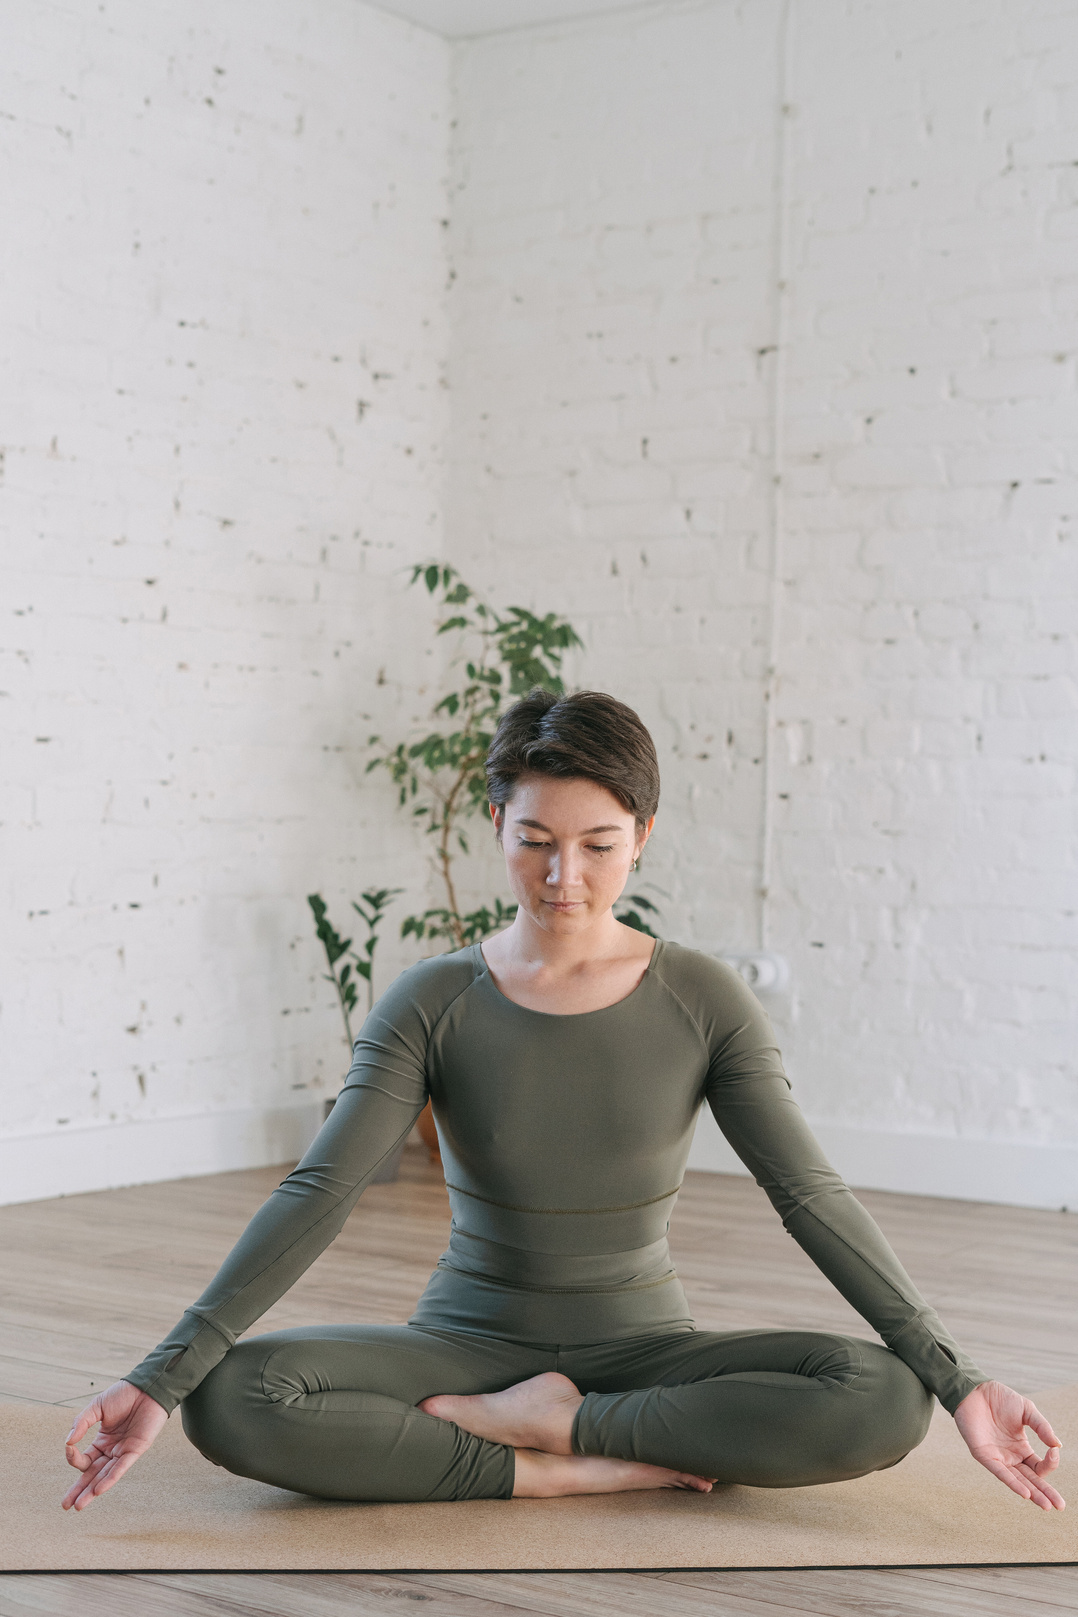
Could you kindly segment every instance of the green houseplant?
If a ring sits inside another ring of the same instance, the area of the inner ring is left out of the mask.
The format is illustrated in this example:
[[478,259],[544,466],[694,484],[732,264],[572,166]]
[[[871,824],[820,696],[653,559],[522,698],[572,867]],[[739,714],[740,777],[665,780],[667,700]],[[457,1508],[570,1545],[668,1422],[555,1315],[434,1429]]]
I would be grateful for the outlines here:
[[[373,1007],[373,963],[378,941],[378,929],[386,909],[401,889],[373,889],[362,893],[360,902],[353,902],[352,907],[366,924],[367,938],[361,952],[354,948],[351,938],[342,938],[329,921],[326,904],[318,893],[308,895],[308,902],[314,918],[317,936],[323,945],[329,969],[323,976],[335,986],[342,1016],[346,1041],[350,1051],[354,1042],[351,1018],[358,1001],[358,980],[366,980],[367,1012]],[[393,1182],[398,1175],[401,1150],[397,1150],[373,1178],[374,1183]],[[324,1102],[324,1118],[328,1118],[336,1101],[332,1097]]]
[[343,1020],[346,1040],[350,1050],[354,1042],[351,1020],[358,998],[358,979],[366,980],[367,1012],[373,1007],[373,963],[378,940],[378,929],[385,910],[402,889],[367,890],[361,896],[363,902],[353,902],[352,907],[367,925],[367,939],[361,953],[354,948],[351,939],[342,939],[329,921],[325,902],[319,893],[308,895],[308,902],[315,921],[316,933],[324,948],[329,969],[324,978],[335,985]]
[[520,606],[497,610],[485,603],[451,566],[427,562],[413,567],[411,585],[422,581],[430,595],[438,597],[443,614],[436,634],[457,633],[460,647],[453,662],[458,686],[439,699],[433,711],[434,726],[413,740],[387,745],[379,735],[371,735],[369,745],[376,750],[366,770],[386,769],[398,788],[398,804],[409,811],[434,841],[435,864],[444,893],[444,902],[403,920],[402,936],[445,939],[449,948],[460,948],[491,934],[512,920],[516,908],[498,899],[462,914],[453,869],[456,856],[470,852],[465,823],[486,807],[484,759],[504,707],[538,684],[561,695],[564,690],[561,668],[565,651],[583,644],[571,623],[550,613],[543,618]]

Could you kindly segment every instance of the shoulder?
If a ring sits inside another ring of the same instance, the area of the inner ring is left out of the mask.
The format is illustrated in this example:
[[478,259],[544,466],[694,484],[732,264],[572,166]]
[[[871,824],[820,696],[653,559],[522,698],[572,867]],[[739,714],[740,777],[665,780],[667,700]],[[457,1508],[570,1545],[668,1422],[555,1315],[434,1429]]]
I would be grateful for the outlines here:
[[750,1028],[773,1039],[767,1017],[758,999],[738,973],[724,961],[702,951],[664,941],[654,966],[655,973],[696,1024],[707,1045],[712,1049],[735,1033]]
[[379,999],[366,1018],[353,1047],[352,1061],[345,1087],[378,1087],[395,1096],[421,1101],[427,1055],[433,1031],[452,1003],[467,989],[478,973],[472,951],[465,950],[419,962],[401,973]]
[[378,1000],[371,1014],[372,1018],[396,1023],[403,1019],[422,1024],[428,1036],[449,1007],[481,973],[481,964],[477,959],[478,949],[474,946],[420,961],[403,971]]
[[710,954],[669,941],[663,941],[654,970],[680,996],[696,1001],[715,997],[732,998],[740,1004],[746,994],[755,1002],[755,998],[738,973],[724,961]]

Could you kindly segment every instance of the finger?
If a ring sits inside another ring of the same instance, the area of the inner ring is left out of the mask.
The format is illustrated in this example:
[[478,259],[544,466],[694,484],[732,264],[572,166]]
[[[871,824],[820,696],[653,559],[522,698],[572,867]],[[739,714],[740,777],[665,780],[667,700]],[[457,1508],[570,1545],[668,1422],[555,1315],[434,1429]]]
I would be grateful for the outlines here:
[[1034,1431],[1044,1444],[1050,1448],[1059,1448],[1061,1444],[1049,1422],[1031,1402],[1027,1401],[1023,1413],[1023,1424]]
[[1043,1476],[1057,1468],[1060,1460],[1060,1451],[1058,1447],[1048,1448],[1046,1453],[1041,1459],[1030,1462],[1031,1469],[1035,1470],[1038,1476]]
[[87,1491],[108,1462],[107,1457],[99,1455],[91,1463],[90,1467],[73,1483],[61,1502],[63,1510],[70,1509],[81,1494]]
[[94,1462],[89,1453],[83,1454],[74,1443],[68,1442],[65,1446],[65,1454],[68,1465],[82,1472],[86,1471]]
[[81,1479],[73,1484],[61,1500],[61,1506],[62,1510],[67,1511],[73,1507],[79,1495],[83,1490],[84,1485]]
[[1032,1482],[1030,1496],[1033,1503],[1046,1510],[1063,1509],[1065,1503],[1057,1491],[1047,1483],[1039,1484]]
[[1045,1479],[1045,1475],[1055,1467],[1046,1465],[1044,1461],[1036,1461],[1018,1468],[1018,1473],[1024,1477],[1031,1489],[1031,1495],[1035,1500],[1039,1497],[1051,1499],[1054,1508],[1063,1508],[1062,1497]]
[[101,1413],[99,1405],[96,1401],[82,1411],[65,1441],[69,1444],[78,1444],[83,1439],[90,1428],[101,1420]]
[[1050,1484],[1041,1480],[1033,1465],[1023,1464],[1012,1468],[1014,1476],[1029,1489],[1029,1497],[1032,1502],[1045,1509],[1063,1508],[1062,1498]]
[[140,1456],[134,1453],[128,1452],[107,1463],[96,1480],[78,1498],[75,1503],[75,1510],[82,1510],[95,1499],[113,1487]]
[[110,1445],[102,1442],[102,1435],[99,1431],[85,1451],[80,1451],[75,1443],[69,1442],[65,1444],[65,1453],[68,1463],[78,1469],[85,1470],[91,1465],[108,1456],[111,1451]]
[[104,1472],[99,1472],[97,1477],[88,1483],[84,1478],[81,1488],[77,1493],[72,1505],[76,1512],[80,1512],[88,1506],[100,1493],[107,1491],[108,1481],[103,1479]]
[[982,1459],[980,1463],[1009,1488],[1024,1499],[1030,1499],[1032,1492],[1032,1484],[1002,1462],[986,1459]]

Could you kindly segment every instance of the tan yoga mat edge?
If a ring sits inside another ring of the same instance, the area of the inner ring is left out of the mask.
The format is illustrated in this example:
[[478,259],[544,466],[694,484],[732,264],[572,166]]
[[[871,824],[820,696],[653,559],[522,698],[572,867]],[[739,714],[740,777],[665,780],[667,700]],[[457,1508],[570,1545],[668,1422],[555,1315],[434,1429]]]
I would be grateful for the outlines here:
[[[0,1571],[436,1571],[617,1570],[1034,1564],[1078,1562],[1078,1496],[1065,1513],[1045,1513],[1014,1496],[969,1457],[949,1417],[938,1410],[926,1442],[892,1470],[830,1486],[783,1490],[725,1487],[709,1495],[657,1492],[549,1500],[478,1501],[456,1504],[364,1505],[320,1501],[231,1476],[207,1463],[187,1442],[177,1418],[118,1487],[77,1517],[58,1508],[72,1474],[62,1460],[72,1412],[52,1405],[0,1404],[0,1424],[5,1462],[0,1479]],[[1065,1443],[1057,1480],[1061,1492],[1076,1491],[1068,1441],[1078,1450],[1078,1385],[1037,1396]]]

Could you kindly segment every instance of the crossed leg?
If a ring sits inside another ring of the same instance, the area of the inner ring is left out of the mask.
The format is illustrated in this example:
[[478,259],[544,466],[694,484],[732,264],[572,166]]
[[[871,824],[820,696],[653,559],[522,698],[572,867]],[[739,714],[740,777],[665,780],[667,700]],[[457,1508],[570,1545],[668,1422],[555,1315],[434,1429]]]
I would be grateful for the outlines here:
[[404,1326],[334,1326],[269,1333],[236,1344],[182,1405],[185,1433],[207,1458],[234,1473],[320,1497],[383,1502],[507,1497],[528,1493],[546,1495],[662,1487],[710,1487],[705,1480],[616,1455],[521,1455],[514,1444],[485,1438],[419,1407],[433,1391],[470,1395],[495,1391],[544,1371],[556,1362],[556,1350],[523,1347],[493,1338]]
[[557,1363],[568,1374],[543,1372],[504,1390],[470,1396],[437,1396],[423,1400],[420,1407],[465,1431],[516,1448],[519,1492],[542,1481],[541,1456],[611,1457],[667,1468],[684,1476],[775,1487],[798,1486],[848,1479],[896,1464],[927,1432],[933,1399],[911,1370],[885,1347],[857,1339],[823,1333],[760,1331],[745,1333],[686,1333],[561,1351]]

